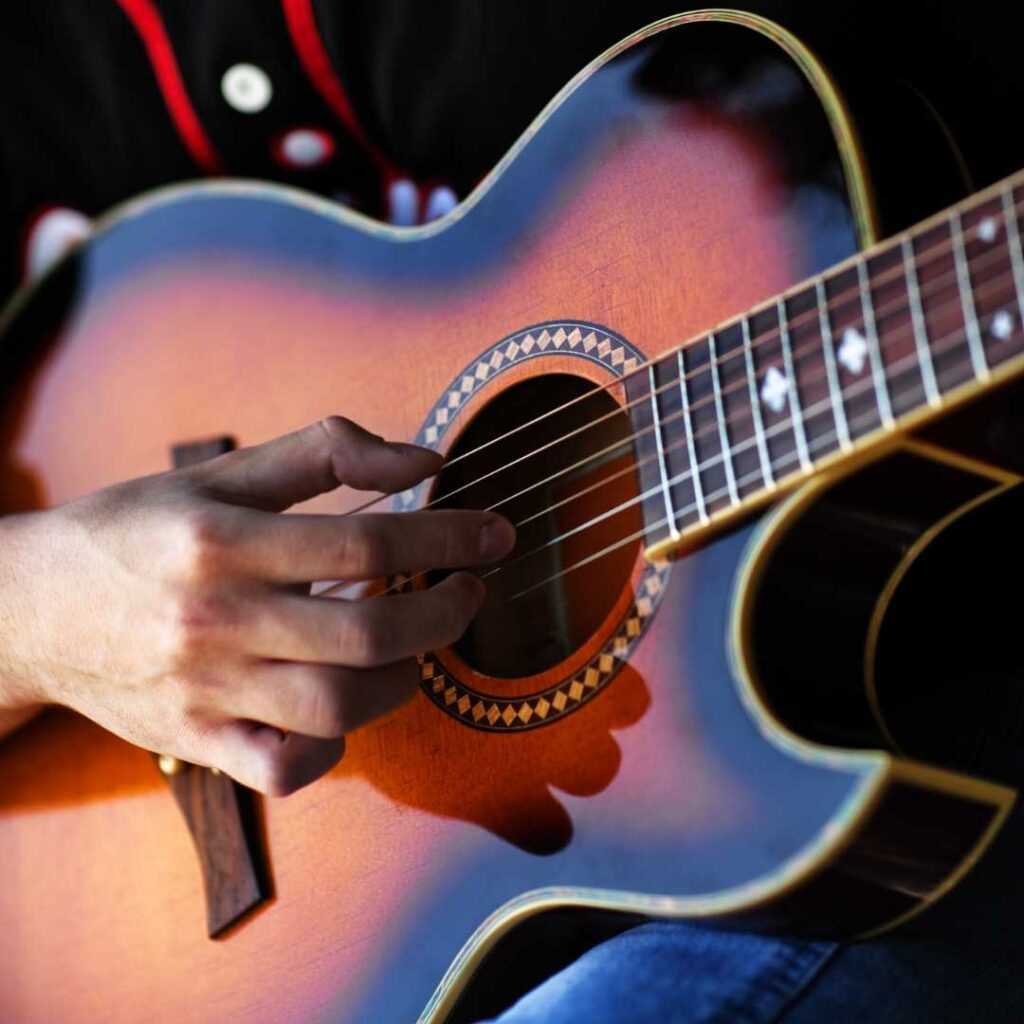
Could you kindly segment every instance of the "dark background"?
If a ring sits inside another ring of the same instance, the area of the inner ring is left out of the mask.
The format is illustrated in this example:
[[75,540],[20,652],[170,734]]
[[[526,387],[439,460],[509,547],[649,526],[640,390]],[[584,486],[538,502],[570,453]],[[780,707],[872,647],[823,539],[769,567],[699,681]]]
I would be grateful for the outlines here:
[[[585,62],[625,35],[658,18],[701,6],[681,0],[593,0],[587,2],[522,0],[507,4],[469,0],[417,4],[402,0],[376,0],[371,4],[336,4],[341,66],[348,69],[357,104],[389,147],[411,164],[429,170],[436,159],[473,166],[484,153],[492,163],[551,95]],[[1020,65],[1024,7],[981,0],[975,3],[805,2],[753,2],[734,5],[774,19],[809,43],[843,84],[856,91],[866,79],[907,82],[928,98],[957,139],[978,186],[1024,167],[1024,140],[1019,129],[1024,86]],[[359,40],[375,39],[372,49]]]

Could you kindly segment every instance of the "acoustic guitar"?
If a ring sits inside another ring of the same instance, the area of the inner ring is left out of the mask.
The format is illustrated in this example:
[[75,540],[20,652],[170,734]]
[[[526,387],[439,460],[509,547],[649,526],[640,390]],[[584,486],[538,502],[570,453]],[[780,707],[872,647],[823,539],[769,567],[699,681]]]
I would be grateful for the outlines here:
[[[496,1012],[499,975],[517,972],[525,936],[550,972],[570,948],[538,937],[582,918],[607,934],[643,917],[682,918],[713,926],[861,937],[892,927],[940,898],[981,856],[1014,802],[1014,789],[976,760],[987,728],[975,670],[1017,682],[1012,654],[982,607],[979,565],[1006,564],[1020,502],[1013,469],[921,437],[920,430],[1014,376],[1024,367],[1024,176],[1004,181],[880,242],[884,187],[876,185],[848,107],[819,61],[778,25],[738,12],[705,11],[663,20],[622,42],[575,76],[467,200],[437,222],[393,228],[296,189],[237,179],[162,188],[111,211],[90,239],[7,307],[2,323],[5,390],[0,498],[4,512],[44,508],[115,482],[279,435],[333,412],[445,453],[438,478],[386,500],[397,513],[431,504],[497,508],[519,526],[516,551],[486,575],[487,604],[463,640],[421,657],[422,692],[404,708],[350,736],[344,760],[323,780],[285,800],[264,802],[215,773],[136,749],[67,712],[49,711],[0,746],[0,1015],[5,1020],[458,1021]],[[341,490],[307,507],[343,514],[367,499]],[[381,581],[391,591],[430,585],[430,575]]]

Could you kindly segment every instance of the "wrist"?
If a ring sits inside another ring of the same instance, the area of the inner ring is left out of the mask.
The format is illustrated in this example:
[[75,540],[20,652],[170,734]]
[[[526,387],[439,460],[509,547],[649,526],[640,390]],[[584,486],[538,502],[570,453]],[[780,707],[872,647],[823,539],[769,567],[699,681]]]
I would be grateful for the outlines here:
[[35,714],[48,703],[48,698],[25,658],[26,643],[38,618],[37,609],[32,608],[32,578],[38,575],[31,556],[33,543],[40,543],[42,539],[32,540],[36,533],[34,528],[41,512],[0,517],[0,735],[13,729]]

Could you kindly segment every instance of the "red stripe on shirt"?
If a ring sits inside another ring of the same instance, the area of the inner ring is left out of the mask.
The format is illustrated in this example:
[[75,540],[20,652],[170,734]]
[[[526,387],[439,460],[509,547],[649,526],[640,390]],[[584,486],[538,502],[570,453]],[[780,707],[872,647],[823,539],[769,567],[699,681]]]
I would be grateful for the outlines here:
[[317,27],[311,0],[282,0],[283,11],[296,53],[310,81],[352,135],[373,159],[387,179],[397,178],[401,174],[394,165],[369,138],[358,119],[344,86],[336,74]]
[[195,162],[207,173],[219,174],[224,172],[223,162],[206,134],[188,95],[162,19],[152,0],[116,0],[134,27],[145,48],[165,103],[179,135]]

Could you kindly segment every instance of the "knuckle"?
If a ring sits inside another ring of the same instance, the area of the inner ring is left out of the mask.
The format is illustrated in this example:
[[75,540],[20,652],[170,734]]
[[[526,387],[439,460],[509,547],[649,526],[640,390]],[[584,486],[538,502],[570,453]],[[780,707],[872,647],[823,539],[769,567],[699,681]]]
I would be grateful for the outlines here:
[[343,686],[339,685],[339,680],[336,674],[323,672],[314,681],[314,706],[313,719],[316,735],[330,737],[340,737],[350,731],[352,719],[350,706]]
[[375,442],[380,442],[382,438],[371,433],[349,419],[335,415],[321,420],[317,427],[321,448],[326,437],[327,454],[332,473],[335,478],[361,489],[375,486],[374,475],[367,461],[367,457]]
[[451,517],[445,517],[441,527],[440,548],[441,565],[450,566],[458,565],[468,560],[467,556],[468,550],[466,531],[459,528],[459,524]]
[[215,508],[204,508],[193,509],[182,516],[175,544],[178,564],[183,576],[190,579],[207,578],[222,567],[224,553],[230,543],[230,534],[223,516]]
[[365,606],[356,605],[352,607],[342,626],[339,644],[342,656],[347,663],[360,666],[375,666],[387,660],[388,640],[388,633],[381,618],[370,613]]
[[355,425],[348,419],[339,415],[330,415],[319,421],[316,428],[326,439],[332,449],[345,446],[352,442],[355,431]]
[[163,623],[165,652],[170,655],[172,664],[188,663],[197,655],[207,651],[217,635],[221,634],[229,624],[231,617],[227,603],[222,595],[213,591],[184,588],[172,594],[168,601]]
[[338,555],[339,563],[345,572],[357,577],[371,576],[380,571],[385,564],[388,546],[385,538],[380,530],[365,518],[354,518],[340,530],[339,542],[340,548]]

